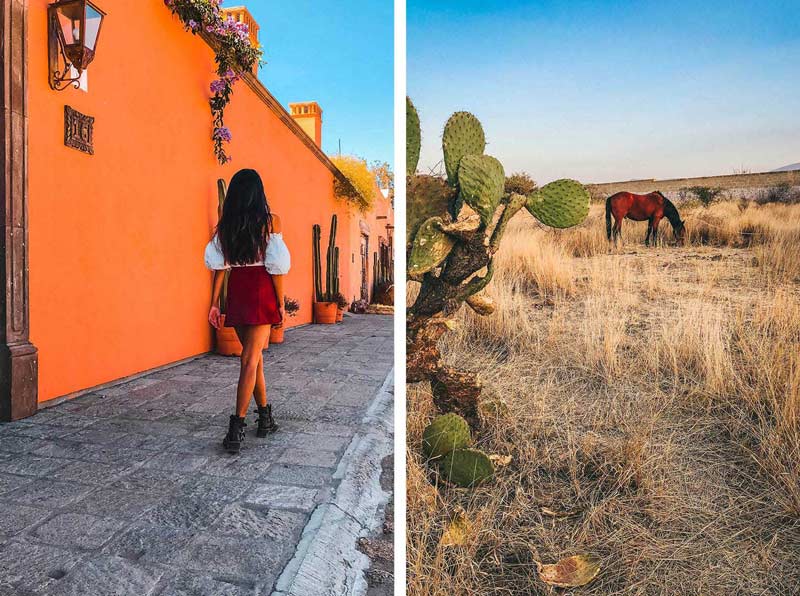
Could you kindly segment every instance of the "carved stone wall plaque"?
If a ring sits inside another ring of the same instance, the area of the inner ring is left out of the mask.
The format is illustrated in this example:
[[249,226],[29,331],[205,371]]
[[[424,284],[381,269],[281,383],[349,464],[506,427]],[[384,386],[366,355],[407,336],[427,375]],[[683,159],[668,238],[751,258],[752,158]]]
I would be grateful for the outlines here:
[[85,115],[65,105],[64,108],[64,142],[66,146],[74,148],[86,153],[93,155],[94,151],[93,146],[93,129],[95,117]]

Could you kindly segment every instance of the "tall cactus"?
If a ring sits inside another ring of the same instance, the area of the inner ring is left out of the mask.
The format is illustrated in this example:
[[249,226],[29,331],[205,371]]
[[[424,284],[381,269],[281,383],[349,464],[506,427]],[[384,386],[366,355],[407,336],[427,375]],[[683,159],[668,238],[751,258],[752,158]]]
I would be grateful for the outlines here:
[[[495,257],[510,219],[524,207],[544,224],[561,228],[577,225],[585,219],[589,208],[589,192],[580,184],[571,180],[560,180],[546,185],[529,196],[504,191],[505,174],[502,164],[495,158],[484,154],[486,142],[483,129],[478,119],[468,112],[455,112],[444,127],[442,143],[447,180],[415,174],[416,162],[409,169],[407,183],[407,277],[422,284],[417,298],[409,310],[407,329],[407,382],[430,381],[435,404],[440,411],[457,411],[473,426],[477,426],[482,381],[477,374],[458,370],[443,363],[437,344],[442,335],[452,326],[452,319],[465,301],[477,313],[484,316],[492,313],[495,308],[488,298],[479,294],[491,281]],[[408,119],[409,159],[417,160],[420,135],[417,111],[407,97],[407,113],[415,116]]]
[[325,301],[330,302],[334,301],[338,290],[338,272],[336,271],[335,260],[336,249],[335,245],[338,219],[336,214],[332,214],[329,238],[329,243],[326,255],[326,276]]
[[[222,218],[223,207],[227,191],[226,181],[221,178],[217,180],[218,196],[218,220]],[[221,290],[219,307],[222,314],[226,313],[228,283],[230,275],[230,271],[229,269],[224,272],[223,282]]]
[[339,293],[339,247],[334,247],[334,262],[333,266],[334,270],[333,287],[333,295],[338,297]]
[[321,231],[319,224],[314,224],[312,229],[313,245],[313,256],[314,278],[315,298],[317,302],[324,302],[324,297],[322,291],[321,257],[320,245]]
[[320,240],[321,242],[321,228],[317,223],[313,227],[313,252],[315,293],[317,302],[334,302],[339,291],[339,248],[335,246],[337,227],[337,214],[332,215],[329,242],[326,254],[325,288],[323,293],[322,280]]

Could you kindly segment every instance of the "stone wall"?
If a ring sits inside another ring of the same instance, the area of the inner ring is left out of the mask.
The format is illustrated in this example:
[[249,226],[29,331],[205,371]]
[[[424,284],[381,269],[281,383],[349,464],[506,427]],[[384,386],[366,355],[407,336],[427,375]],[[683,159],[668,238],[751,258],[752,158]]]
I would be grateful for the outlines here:
[[672,200],[680,200],[685,198],[686,193],[683,189],[697,186],[724,189],[723,195],[732,199],[746,198],[751,199],[755,197],[757,193],[763,189],[782,184],[787,184],[800,189],[800,170],[792,171],[758,173],[671,179],[650,179],[634,180],[587,185],[594,199],[598,200],[622,191],[626,191],[641,194],[659,190]]

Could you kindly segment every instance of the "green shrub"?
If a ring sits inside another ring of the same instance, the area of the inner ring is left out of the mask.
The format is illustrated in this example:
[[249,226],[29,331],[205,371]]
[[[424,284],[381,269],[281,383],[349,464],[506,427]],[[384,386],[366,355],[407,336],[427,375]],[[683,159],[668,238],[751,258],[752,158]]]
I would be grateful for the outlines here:
[[537,190],[538,186],[531,176],[524,172],[517,172],[505,178],[505,193],[509,194],[514,193],[526,196],[533,194]]
[[693,186],[685,189],[682,189],[695,196],[700,203],[705,207],[709,206],[718,199],[723,192],[723,189],[718,187]]
[[800,203],[800,188],[794,187],[788,183],[781,183],[761,190],[757,193],[754,199],[757,204],[761,205],[770,203],[791,204]]

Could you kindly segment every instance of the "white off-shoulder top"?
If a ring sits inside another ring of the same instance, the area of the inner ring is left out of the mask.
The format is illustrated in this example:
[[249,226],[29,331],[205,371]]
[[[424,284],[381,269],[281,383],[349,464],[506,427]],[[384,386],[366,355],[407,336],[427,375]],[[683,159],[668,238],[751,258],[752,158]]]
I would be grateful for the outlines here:
[[268,240],[265,255],[263,262],[256,262],[245,265],[231,265],[225,262],[217,234],[216,233],[206,246],[204,258],[206,267],[212,270],[226,270],[232,267],[245,266],[264,266],[269,274],[281,275],[289,273],[291,262],[290,254],[281,233],[270,233]]

